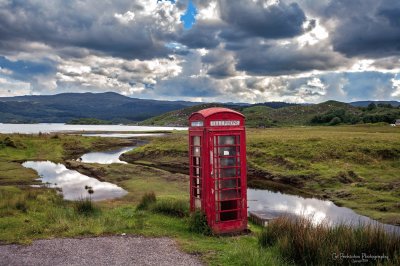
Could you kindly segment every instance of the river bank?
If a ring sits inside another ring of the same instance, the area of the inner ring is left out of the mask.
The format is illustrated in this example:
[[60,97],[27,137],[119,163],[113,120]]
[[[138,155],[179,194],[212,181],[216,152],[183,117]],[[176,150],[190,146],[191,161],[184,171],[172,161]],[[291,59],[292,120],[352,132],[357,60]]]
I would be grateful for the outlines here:
[[[269,129],[247,129],[248,187],[266,189],[297,195],[331,200],[339,206],[349,207],[358,213],[388,224],[400,225],[400,183],[398,178],[400,171],[400,130],[382,126],[344,126],[340,127],[308,127]],[[131,163],[146,165],[170,171],[188,173],[187,148],[187,134],[183,132],[178,132],[160,139],[152,139],[150,143],[122,155],[121,159]]]
[[[254,265],[283,265],[288,264],[274,247],[259,249],[257,237],[261,227],[250,224],[251,234],[233,238],[205,236],[191,233],[187,226],[187,217],[183,218],[163,215],[149,211],[137,211],[136,207],[144,193],[155,192],[159,201],[179,201],[188,202],[188,182],[187,175],[168,171],[155,167],[154,161],[137,160],[135,164],[106,164],[87,163],[76,161],[82,154],[99,148],[106,149],[123,143],[131,145],[131,140],[120,140],[109,138],[86,137],[61,135],[50,135],[42,134],[41,136],[13,135],[8,136],[15,145],[6,146],[0,150],[1,171],[0,176],[0,225],[4,230],[0,232],[0,241],[4,243],[28,243],[35,239],[59,237],[93,236],[124,233],[148,236],[166,236],[175,239],[183,251],[191,253],[200,254],[203,261],[212,265],[231,265],[247,263]],[[93,176],[94,171],[100,170],[99,179],[115,184],[126,190],[128,194],[123,197],[95,203],[95,211],[88,215],[77,212],[76,203],[63,200],[53,189],[29,187],[36,182],[37,174],[32,170],[23,168],[19,162],[26,160],[49,160],[71,164],[69,168],[77,169],[83,167],[88,175]],[[141,154],[155,158],[165,163],[174,159],[177,166],[187,160],[178,152],[184,150],[186,143],[185,134],[176,133],[160,138],[147,139],[149,143],[134,150],[128,154]],[[253,139],[249,133],[248,144],[253,145]],[[6,139],[3,134],[0,138]]]

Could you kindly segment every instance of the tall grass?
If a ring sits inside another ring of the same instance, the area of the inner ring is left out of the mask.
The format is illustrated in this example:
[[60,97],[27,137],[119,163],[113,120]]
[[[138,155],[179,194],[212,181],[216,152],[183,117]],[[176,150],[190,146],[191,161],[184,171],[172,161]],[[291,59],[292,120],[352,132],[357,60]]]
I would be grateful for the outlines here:
[[136,210],[146,210],[153,204],[157,201],[156,196],[154,192],[148,192],[150,193],[145,193],[142,197],[139,203],[136,208],[138,209]]
[[211,229],[208,225],[207,220],[205,214],[201,211],[198,210],[190,214],[189,221],[189,231],[205,235],[211,235],[212,233]]
[[90,198],[86,198],[82,199],[78,200],[80,201],[76,201],[74,207],[77,214],[88,216],[92,215],[99,211],[99,209],[95,206]]
[[[400,265],[400,235],[387,233],[382,226],[374,225],[360,225],[354,228],[346,225],[340,225],[335,227],[331,227],[325,224],[314,225],[310,220],[303,218],[297,218],[281,217],[271,222],[259,235],[258,240],[261,247],[268,247],[273,246],[277,247],[282,256],[291,260],[296,264],[307,265],[323,265],[350,264],[363,259],[363,254],[378,256],[386,256],[382,258],[367,258],[362,263],[375,265],[380,263],[387,264]],[[356,256],[351,258],[345,256]]]
[[183,200],[164,199],[155,203],[151,208],[153,212],[155,212],[171,216],[180,217],[184,217],[188,215],[188,208],[189,210],[188,202]]

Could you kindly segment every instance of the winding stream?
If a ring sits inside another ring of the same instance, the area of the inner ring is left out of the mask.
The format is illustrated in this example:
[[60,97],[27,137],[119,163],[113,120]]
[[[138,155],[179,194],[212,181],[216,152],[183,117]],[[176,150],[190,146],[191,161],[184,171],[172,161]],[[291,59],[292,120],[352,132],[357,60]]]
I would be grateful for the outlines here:
[[[316,224],[323,222],[329,225],[336,225],[342,223],[353,225],[366,224],[379,224],[389,231],[395,231],[400,233],[400,227],[381,223],[367,217],[358,214],[348,208],[336,206],[332,201],[310,198],[306,198],[265,190],[253,189],[249,188],[247,191],[248,197],[248,210],[261,214],[266,214],[270,217],[276,217],[284,215],[292,215],[306,217],[310,219]],[[126,195],[128,192],[114,184],[103,182],[80,173],[74,170],[70,170],[61,164],[56,164],[48,161],[44,162],[36,162],[28,161],[23,164],[24,167],[31,168],[37,171],[41,177],[42,183],[50,183],[49,187],[60,188],[65,199],[68,200],[77,200],[88,196],[88,192],[85,186],[89,186],[93,188],[94,192],[90,197],[94,200],[101,200],[117,198]],[[123,153],[135,148],[135,146],[130,146],[109,151],[99,152],[93,152],[85,154],[81,157],[82,162],[91,163],[109,164],[114,163],[127,163],[119,160],[119,156]]]
[[[58,164],[48,161],[28,161],[22,164],[24,167],[33,169],[38,172],[41,181],[49,187],[60,189],[64,199],[67,200],[78,200],[90,197],[93,201],[97,201],[122,197],[128,193],[127,191],[116,185],[108,182],[102,182],[97,179],[82,174],[74,170],[69,170],[62,164]],[[89,194],[89,187],[93,190],[94,194]]]
[[[34,169],[40,177],[40,181],[45,185],[52,188],[56,188],[60,190],[65,200],[79,200],[89,197],[94,201],[113,199],[125,196],[128,192],[122,188],[112,183],[99,181],[99,180],[82,174],[77,171],[68,169],[63,164],[59,164],[48,161],[28,161],[22,164],[24,167]],[[119,160],[119,156],[123,153],[135,148],[135,146],[130,146],[108,151],[100,152],[93,152],[85,154],[81,157],[81,162],[92,163],[108,164],[115,163],[127,163]],[[89,194],[89,187],[93,190],[93,194]]]
[[354,226],[365,224],[379,225],[384,227],[389,232],[395,232],[400,233],[400,227],[378,222],[368,217],[360,215],[355,212],[351,209],[344,207],[340,207],[336,205],[331,201],[312,198],[305,198],[298,196],[285,194],[277,192],[273,192],[268,190],[250,189],[247,190],[248,198],[248,210],[252,211],[259,214],[268,216],[273,218],[284,215],[291,215],[305,217],[311,220],[314,224],[325,223],[331,226],[342,224],[346,224]]
[[119,163],[126,164],[126,162],[124,161],[119,160],[120,155],[135,148],[135,146],[128,146],[130,147],[125,147],[113,150],[100,152],[93,152],[87,153],[80,157],[79,161],[86,163],[93,163],[106,164]]

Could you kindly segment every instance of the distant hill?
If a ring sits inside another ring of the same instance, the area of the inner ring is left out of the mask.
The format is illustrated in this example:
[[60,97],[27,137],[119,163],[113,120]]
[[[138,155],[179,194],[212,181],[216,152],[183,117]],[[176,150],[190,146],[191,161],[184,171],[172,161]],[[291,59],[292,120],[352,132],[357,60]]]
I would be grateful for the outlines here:
[[204,109],[214,107],[225,107],[233,109],[240,107],[238,106],[234,106],[217,103],[209,103],[207,104],[202,104],[185,108],[180,110],[168,112],[159,116],[153,117],[139,123],[141,125],[146,125],[169,126],[188,126],[188,117],[194,112]]
[[265,106],[276,109],[284,107],[299,105],[299,104],[294,103],[278,102],[266,102],[262,103],[258,103],[251,106]]
[[54,95],[34,96],[0,97],[0,123],[31,123],[42,122],[65,123],[75,119],[88,118],[93,118],[101,120],[111,121],[115,123],[126,123],[139,121],[171,111],[180,109],[197,104],[199,103],[180,101],[163,101],[139,99],[127,97],[113,92],[105,93],[66,93]]
[[132,98],[111,92],[105,93],[66,93],[55,95],[4,97],[0,97],[0,123],[64,123],[79,124],[84,123],[97,124],[102,123],[106,124],[115,123],[139,123],[143,125],[178,126],[187,126],[187,120],[190,114],[201,109],[220,106],[234,109],[243,113],[246,117],[246,124],[251,127],[265,127],[299,125],[326,125],[385,122],[393,123],[395,119],[400,119],[400,106],[398,101],[372,101],[354,102],[349,104],[335,101],[329,101],[318,104],[296,104],[281,102],[268,102],[255,104],[235,103],[200,103],[181,101],[163,101]]
[[354,102],[350,102],[349,104],[353,105],[351,106],[362,107],[367,107],[370,103],[381,104],[390,104],[395,107],[396,107],[400,106],[400,102],[398,101],[356,101]]
[[288,105],[288,106],[275,109],[262,104],[258,104],[247,107],[239,106],[229,106],[221,104],[211,104],[194,106],[179,110],[170,112],[141,122],[142,125],[181,126],[187,126],[187,119],[192,112],[209,107],[221,106],[226,107],[240,111],[246,116],[246,124],[251,127],[266,127],[284,125],[299,125],[310,124],[313,118],[318,115],[337,110],[345,110],[348,114],[361,115],[362,111],[348,104],[334,101],[328,101],[323,103],[311,105]]

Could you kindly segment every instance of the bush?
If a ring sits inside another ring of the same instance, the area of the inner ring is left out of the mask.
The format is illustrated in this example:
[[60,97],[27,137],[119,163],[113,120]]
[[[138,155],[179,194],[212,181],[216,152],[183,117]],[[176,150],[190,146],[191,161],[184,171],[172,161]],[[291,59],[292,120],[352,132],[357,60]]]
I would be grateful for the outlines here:
[[17,146],[15,142],[9,137],[6,137],[2,142],[3,145],[7,147],[17,148]]
[[190,214],[189,221],[189,231],[205,235],[211,235],[212,233],[210,228],[208,225],[206,217],[204,213],[198,210],[196,210],[196,211]]
[[28,207],[25,200],[23,199],[21,199],[17,201],[15,205],[15,207],[16,209],[21,211],[22,212],[26,213],[28,209]]
[[329,125],[333,126],[336,125],[340,124],[342,121],[339,117],[334,117],[329,123]]
[[172,216],[178,217],[182,217],[187,216],[188,212],[188,203],[187,201],[179,200],[163,200],[155,203],[152,208],[152,211]]
[[142,197],[136,209],[139,210],[145,210],[150,208],[148,207],[156,202],[156,196],[154,192],[149,192],[151,193],[145,193]]
[[306,265],[320,265],[351,264],[351,259],[342,261],[333,254],[358,255],[367,254],[380,256],[384,254],[387,258],[379,260],[369,259],[367,263],[375,265],[381,263],[399,265],[400,261],[400,236],[394,233],[390,234],[384,230],[383,226],[373,225],[360,225],[355,228],[345,225],[341,225],[334,227],[330,227],[325,224],[314,225],[310,220],[302,218],[297,218],[281,217],[271,222],[261,233],[257,238],[261,247],[273,246],[277,247],[282,256],[291,259],[295,264]]
[[89,198],[85,198],[87,199],[82,199],[76,202],[74,207],[76,212],[79,214],[87,216],[91,215],[97,212],[98,210],[94,205],[92,202],[93,201]]

